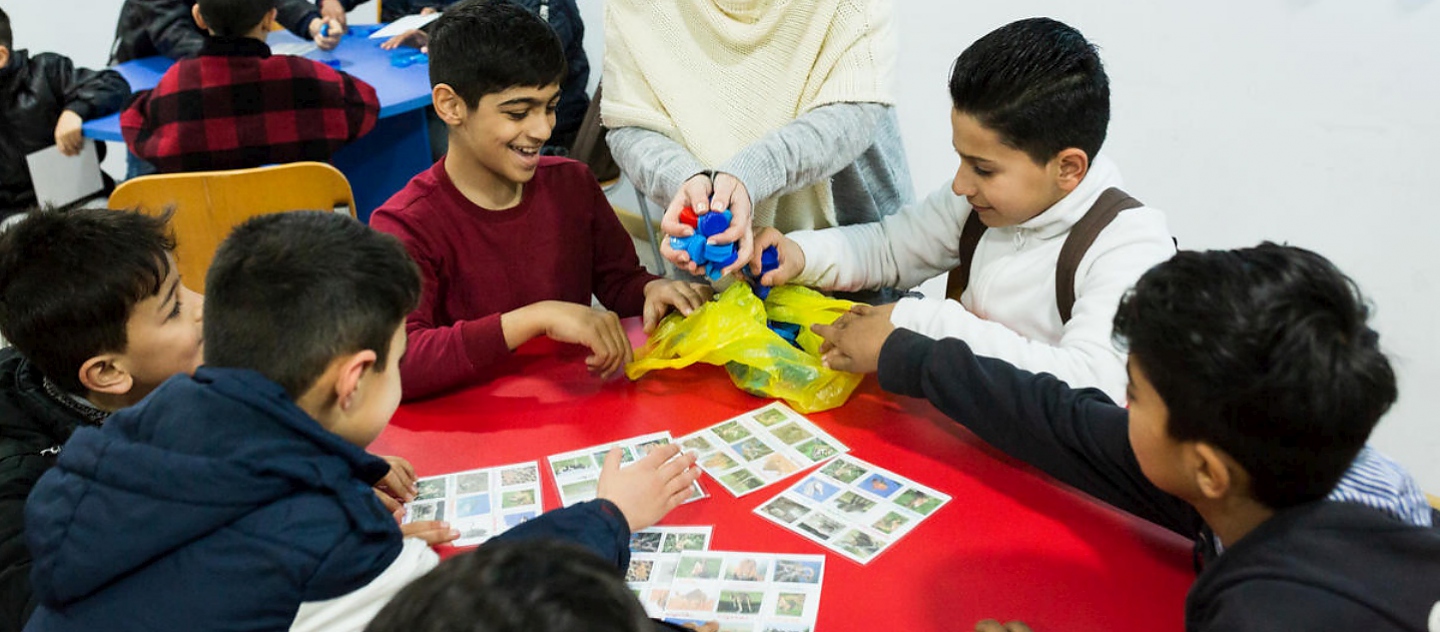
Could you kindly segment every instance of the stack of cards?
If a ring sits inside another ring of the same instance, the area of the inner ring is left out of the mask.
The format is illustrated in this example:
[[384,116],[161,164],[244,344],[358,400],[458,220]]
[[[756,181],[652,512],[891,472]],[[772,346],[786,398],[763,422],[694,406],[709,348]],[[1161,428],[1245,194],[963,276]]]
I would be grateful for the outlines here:
[[777,402],[683,437],[679,440],[683,448],[697,453],[699,465],[736,497],[745,495],[849,450],[846,446],[788,407]]
[[630,548],[632,552],[630,564],[626,572],[625,581],[644,605],[648,614],[653,617],[661,616],[679,562],[680,554],[687,551],[708,551],[712,528],[707,527],[654,527],[632,534]]
[[518,524],[535,517],[542,511],[537,462],[524,463],[460,472],[417,480],[419,493],[409,507],[406,522],[433,520],[448,520],[462,535],[452,544],[459,546],[479,544]]
[[863,564],[871,560],[948,501],[949,496],[847,455],[840,457],[756,509],[758,514]]
[[719,621],[724,631],[769,632],[808,632],[814,628],[817,617],[824,571],[824,555],[813,555],[694,551],[680,555],[664,612],[663,620],[678,624]]
[[[614,446],[621,447],[621,464],[628,464],[647,455],[652,448],[671,443],[671,436],[668,430],[609,443],[547,457],[561,498],[562,507],[594,499],[596,495],[600,473],[609,449]],[[691,497],[685,502],[690,502],[708,496],[698,482],[693,485]]]

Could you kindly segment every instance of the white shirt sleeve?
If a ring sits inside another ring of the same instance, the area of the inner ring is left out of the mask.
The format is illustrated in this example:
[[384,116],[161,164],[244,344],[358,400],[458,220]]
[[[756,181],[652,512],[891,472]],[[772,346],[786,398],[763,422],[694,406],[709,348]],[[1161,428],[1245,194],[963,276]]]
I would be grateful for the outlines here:
[[847,291],[887,287],[912,288],[927,280],[958,266],[959,237],[971,208],[965,198],[955,195],[947,186],[877,222],[810,231],[796,231],[786,236],[798,244],[805,254],[806,267],[794,282],[823,289]]
[[350,593],[328,600],[302,603],[290,628],[291,632],[361,632],[379,612],[400,590],[435,567],[439,562],[439,556],[423,541],[416,538],[407,538],[403,541],[401,553],[392,564],[367,585]]

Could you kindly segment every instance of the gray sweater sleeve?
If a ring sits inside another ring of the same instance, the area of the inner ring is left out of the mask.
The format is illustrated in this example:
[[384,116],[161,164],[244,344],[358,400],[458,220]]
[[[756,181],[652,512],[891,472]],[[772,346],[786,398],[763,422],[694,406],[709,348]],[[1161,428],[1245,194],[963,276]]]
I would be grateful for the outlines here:
[[[754,202],[797,190],[831,176],[853,163],[875,141],[875,128],[889,106],[877,103],[838,103],[815,108],[743,149],[716,169],[734,176],[744,183]],[[607,131],[606,139],[615,159],[627,176],[650,200],[663,207],[667,206],[683,182],[707,168],[681,144],[660,133],[637,127],[623,127]]]
[[630,126],[607,130],[605,139],[617,164],[631,182],[649,199],[662,208],[668,206],[680,186],[691,177],[706,170],[706,166],[696,158],[681,144],[658,132],[639,127]]
[[836,103],[815,108],[743,149],[716,169],[734,176],[744,183],[754,202],[798,190],[832,176],[856,161],[865,150],[874,144],[876,128],[880,119],[891,105],[868,103]]

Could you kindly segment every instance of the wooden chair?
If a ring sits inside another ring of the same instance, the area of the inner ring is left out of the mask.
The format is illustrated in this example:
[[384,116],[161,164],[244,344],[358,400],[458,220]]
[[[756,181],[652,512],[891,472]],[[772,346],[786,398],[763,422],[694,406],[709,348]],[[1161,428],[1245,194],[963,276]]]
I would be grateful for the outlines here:
[[299,162],[249,169],[145,176],[122,182],[111,195],[108,206],[115,209],[137,209],[154,216],[174,208],[170,223],[177,241],[176,257],[179,269],[187,287],[203,294],[205,274],[219,244],[235,227],[251,217],[270,213],[303,210],[332,210],[355,216],[355,200],[349,183],[341,172],[329,164],[317,162]]

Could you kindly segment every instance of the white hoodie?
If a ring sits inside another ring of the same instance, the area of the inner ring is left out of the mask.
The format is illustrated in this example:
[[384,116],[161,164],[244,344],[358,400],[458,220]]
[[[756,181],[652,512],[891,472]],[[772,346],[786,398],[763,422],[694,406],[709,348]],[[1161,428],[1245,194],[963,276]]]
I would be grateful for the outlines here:
[[[1176,249],[1162,212],[1148,207],[1125,210],[1101,233],[1080,262],[1075,279],[1075,301],[1070,322],[1062,325],[1055,297],[1055,270],[1065,237],[1105,189],[1122,186],[1115,163],[1099,155],[1078,187],[1050,208],[1018,226],[987,229],[976,250],[969,284],[958,303],[942,298],[904,298],[893,308],[892,324],[935,338],[963,338],[977,354],[999,358],[1029,371],[1051,373],[1075,387],[1098,387],[1117,402],[1125,402],[1125,358],[1111,339],[1113,317],[1121,297],[1147,269],[1171,257]],[[836,291],[894,286],[908,289],[959,266],[959,237],[972,208],[966,198],[954,195],[948,184],[921,201],[875,223],[788,234],[805,252],[806,268],[794,281]]]

